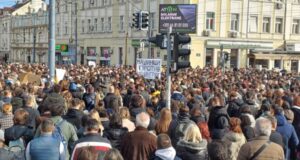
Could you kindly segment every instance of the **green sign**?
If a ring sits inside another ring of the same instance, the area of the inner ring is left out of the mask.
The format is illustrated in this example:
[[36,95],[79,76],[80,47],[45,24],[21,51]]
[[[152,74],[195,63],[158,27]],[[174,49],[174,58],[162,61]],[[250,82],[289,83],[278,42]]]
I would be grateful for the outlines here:
[[68,45],[64,44],[58,44],[58,46],[57,44],[55,48],[56,50],[57,51],[64,52],[68,52]]
[[133,47],[140,47],[140,40],[138,39],[132,39],[131,44]]

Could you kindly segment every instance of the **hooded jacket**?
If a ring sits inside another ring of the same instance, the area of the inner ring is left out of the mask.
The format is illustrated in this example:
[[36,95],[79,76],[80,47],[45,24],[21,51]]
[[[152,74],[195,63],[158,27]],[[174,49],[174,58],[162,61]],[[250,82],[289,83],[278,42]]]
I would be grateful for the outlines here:
[[229,122],[229,117],[226,108],[221,106],[217,106],[219,107],[213,107],[209,117],[208,124],[209,129],[213,139],[221,139],[225,134],[228,130],[230,125]]
[[[294,112],[294,120],[292,124],[293,125],[298,136],[299,138],[300,136],[300,107],[298,106],[294,106],[290,109]],[[299,144],[297,148],[300,149],[300,145]]]
[[294,148],[299,144],[299,140],[297,136],[296,132],[294,128],[286,119],[283,114],[278,114],[275,116],[277,120],[277,126],[276,131],[280,133],[282,135],[285,147],[284,148],[285,152],[285,156],[287,160],[291,159],[290,158],[290,149]]
[[184,140],[180,140],[177,144],[176,150],[177,154],[177,156],[181,158],[181,159],[188,160],[204,160],[208,159],[207,148],[207,142],[206,140],[202,140],[200,143],[196,143],[190,142]]
[[236,160],[238,156],[239,151],[243,144],[245,144],[247,142],[246,139],[242,133],[236,133],[231,131],[229,132],[224,136],[224,140],[228,140],[230,143],[231,141],[230,146],[230,151],[229,155],[231,160]]
[[160,149],[156,150],[155,155],[152,159],[151,157],[151,160],[181,160],[180,158],[176,156],[176,151],[171,145],[171,147],[163,149]]

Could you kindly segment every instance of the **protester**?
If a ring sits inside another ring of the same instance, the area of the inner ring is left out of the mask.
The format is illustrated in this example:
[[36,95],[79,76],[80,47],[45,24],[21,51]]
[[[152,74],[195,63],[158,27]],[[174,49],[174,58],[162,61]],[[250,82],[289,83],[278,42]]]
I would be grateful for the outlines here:
[[135,130],[135,124],[129,119],[131,118],[130,113],[127,107],[121,107],[120,110],[120,115],[122,119],[122,127],[124,127],[128,129],[128,132],[131,132]]
[[149,133],[147,129],[150,122],[150,117],[147,113],[143,112],[140,113],[136,115],[136,127],[135,131],[127,133],[123,138],[121,144],[121,152],[125,160],[133,160],[148,159],[152,156],[153,156],[156,149],[157,144],[156,142],[156,138],[153,134]]
[[111,149],[107,152],[106,153],[104,159],[105,160],[123,160],[123,158],[120,152],[119,151],[119,150],[112,148],[114,149]]
[[157,150],[155,152],[155,156],[152,157],[151,160],[181,160],[180,158],[176,156],[176,150],[172,147],[171,140],[168,135],[163,133],[157,136]]
[[71,160],[81,160],[80,157],[81,150],[86,149],[94,150],[94,152],[93,153],[98,155],[98,160],[103,160],[103,158],[106,152],[112,148],[110,142],[105,138],[101,137],[100,132],[100,125],[98,121],[94,119],[89,119],[87,122],[86,131],[85,135],[82,138],[75,142],[75,147],[72,154]]
[[[259,159],[272,159],[283,160],[285,159],[284,154],[282,147],[275,143],[269,141],[269,138],[271,134],[272,126],[271,122],[268,119],[261,117],[256,120],[255,130],[257,137],[252,140],[252,141],[248,142],[242,146],[239,152],[238,158],[236,159],[240,160]],[[264,148],[259,152],[257,151],[259,151],[262,146]]]
[[235,117],[231,117],[230,120],[230,131],[226,133],[224,137],[222,138],[230,142],[230,159],[232,160],[236,160],[240,149],[242,145],[246,143],[247,142],[245,137],[244,136],[240,124],[241,126],[241,121],[240,119]]
[[1,125],[0,129],[4,130],[11,127],[12,125],[13,127],[13,119],[14,115],[12,113],[12,109],[13,111],[12,105],[7,103],[8,104],[4,104],[2,108],[3,114],[0,118],[0,127]]
[[40,114],[34,107],[36,103],[35,102],[35,97],[31,95],[32,96],[28,96],[25,101],[25,107],[23,107],[29,114],[29,118],[27,124],[29,126],[35,129],[36,129],[38,123],[40,119]]
[[5,142],[4,131],[0,129],[0,159],[3,160],[14,160],[14,156],[12,152],[9,151],[6,147]]
[[65,150],[64,145],[60,140],[55,138],[52,134],[55,129],[54,123],[49,119],[45,120],[41,123],[41,136],[37,138],[34,139],[28,143],[26,150],[26,160],[46,160],[44,159],[51,160],[64,160],[65,158]]
[[67,112],[63,117],[63,119],[67,120],[70,123],[75,126],[77,130],[80,128],[81,128],[81,119],[84,114],[80,109],[80,99],[76,98],[74,98],[71,103],[71,107],[69,108]]
[[160,111],[160,117],[156,124],[155,129],[156,134],[158,135],[164,133],[168,133],[169,126],[172,120],[172,115],[170,110],[166,108],[165,108]]
[[186,130],[183,139],[179,140],[176,148],[177,156],[183,159],[203,160],[208,158],[207,151],[207,142],[204,138],[203,140],[199,129],[195,124],[191,124]]

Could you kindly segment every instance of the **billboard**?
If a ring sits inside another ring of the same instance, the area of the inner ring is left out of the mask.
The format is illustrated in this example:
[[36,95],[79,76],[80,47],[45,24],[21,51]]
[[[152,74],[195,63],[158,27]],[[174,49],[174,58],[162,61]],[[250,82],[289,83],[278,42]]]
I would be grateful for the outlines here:
[[197,8],[196,4],[161,4],[159,8],[159,32],[162,33],[167,33],[169,27],[172,26],[172,32],[185,33],[196,33],[196,28],[197,12]]

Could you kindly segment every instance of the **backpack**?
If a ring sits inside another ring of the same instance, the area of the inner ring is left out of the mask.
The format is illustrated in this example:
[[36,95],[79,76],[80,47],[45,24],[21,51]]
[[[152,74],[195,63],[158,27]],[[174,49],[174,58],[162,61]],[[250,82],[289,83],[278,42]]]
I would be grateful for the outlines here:
[[8,150],[12,155],[14,160],[25,160],[25,153],[26,147],[24,139],[21,136],[19,139],[12,141],[10,141],[8,147],[9,147]]
[[67,150],[67,142],[64,137],[62,133],[61,126],[65,120],[63,119],[60,121],[56,124],[55,123],[55,128],[52,134],[52,138],[53,136],[54,138],[59,140],[59,141],[63,143],[65,151]]
[[182,122],[179,122],[175,129],[175,139],[178,140],[182,139],[184,137],[186,129],[194,122],[191,121],[186,121]]

